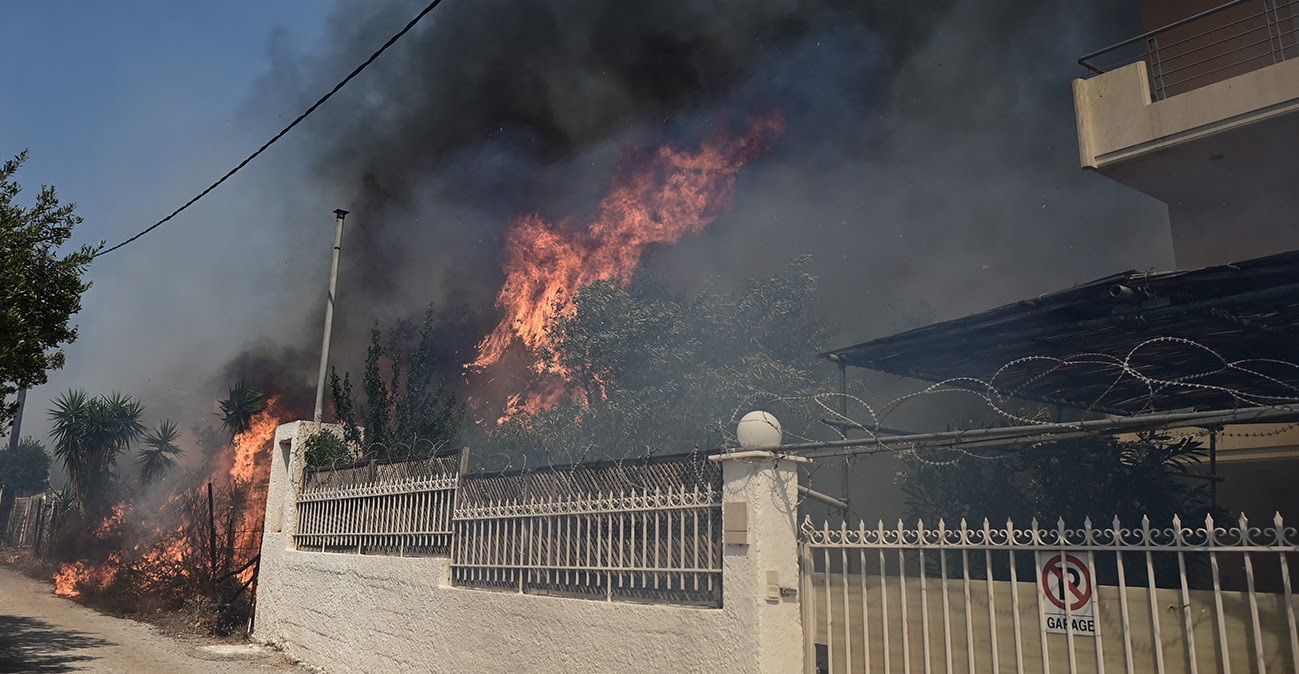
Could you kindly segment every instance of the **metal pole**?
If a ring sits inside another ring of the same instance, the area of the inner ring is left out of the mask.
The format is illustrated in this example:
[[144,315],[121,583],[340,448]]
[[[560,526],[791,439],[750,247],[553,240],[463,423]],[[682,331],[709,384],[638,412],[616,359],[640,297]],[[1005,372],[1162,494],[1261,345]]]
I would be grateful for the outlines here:
[[332,328],[333,312],[335,300],[340,253],[344,219],[349,212],[338,208],[334,213],[336,217],[336,230],[332,258],[332,264],[325,316],[323,339],[316,397],[313,420],[318,423],[322,420],[323,398]]
[[[839,368],[841,377],[840,413],[843,420],[847,420],[847,387],[846,382],[847,362],[841,359],[839,362]],[[846,505],[851,502],[849,489],[850,485],[849,467],[849,462],[846,458],[843,465],[842,484],[842,497],[845,507],[843,509],[846,513],[848,509]],[[845,438],[847,429],[845,427],[844,432]]]
[[209,551],[210,575],[215,589],[216,575],[216,568],[217,564],[216,560],[214,510],[213,487],[212,482],[208,481],[207,486],[208,517],[209,523]]
[[1209,438],[1209,447],[1210,469],[1211,480],[1210,484],[1211,504],[1216,509],[1218,505],[1217,490],[1218,477],[1217,466],[1217,428],[1211,428]]
[[[1195,426],[1274,421],[1292,418],[1299,414],[1299,408],[1275,405],[1233,410],[1175,413],[1164,413],[1063,423],[926,433],[897,436],[875,435],[871,437],[838,441],[798,443],[773,447],[773,451],[784,452],[810,450],[828,450],[869,446],[887,446],[891,443],[910,445],[923,442],[926,447],[943,446],[974,446],[978,444],[990,444],[990,440],[1016,441],[1021,440],[1045,441],[1050,436],[1060,439],[1082,433],[1112,434],[1181,426]],[[813,453],[806,456],[826,456],[830,455]]]

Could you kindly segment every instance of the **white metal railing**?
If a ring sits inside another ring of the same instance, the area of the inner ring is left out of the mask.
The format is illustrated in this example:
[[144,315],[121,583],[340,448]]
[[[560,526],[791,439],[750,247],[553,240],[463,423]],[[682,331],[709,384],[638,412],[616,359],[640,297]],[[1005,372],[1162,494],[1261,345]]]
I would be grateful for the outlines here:
[[572,466],[514,475],[466,477],[455,513],[455,536],[452,554],[452,580],[455,585],[613,600],[654,601],[721,606],[721,480],[718,465],[693,457],[683,460]]
[[452,532],[451,520],[459,477],[459,460],[455,458],[434,458],[381,464],[373,463],[309,472],[297,503],[298,521],[293,540],[299,550],[392,554],[446,554],[450,548]]
[[1299,647],[1291,577],[1296,532],[1277,514],[1268,528],[1253,527],[1242,514],[1233,527],[1220,527],[1208,516],[1202,527],[1185,528],[1177,517],[1169,528],[1153,528],[1145,518],[1137,529],[1124,528],[1116,518],[1110,527],[1070,529],[1061,521],[1052,529],[1014,525],[948,528],[941,520],[937,529],[897,526],[817,527],[808,518],[802,526],[802,604],[808,672],[885,671],[1013,671],[1234,672],[1298,671]]

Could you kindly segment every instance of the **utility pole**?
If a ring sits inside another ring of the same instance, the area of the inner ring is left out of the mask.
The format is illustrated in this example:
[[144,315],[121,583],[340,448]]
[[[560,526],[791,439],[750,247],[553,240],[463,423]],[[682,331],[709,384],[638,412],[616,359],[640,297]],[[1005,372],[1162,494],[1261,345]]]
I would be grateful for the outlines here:
[[336,230],[332,258],[332,263],[325,315],[324,329],[318,382],[313,420],[318,423],[322,420],[324,388],[326,377],[336,291],[344,218],[349,212],[338,208],[334,213],[336,217]]
[[17,392],[17,412],[10,432],[8,452],[8,457],[6,463],[6,469],[4,474],[7,475],[12,468],[12,463],[15,457],[19,443],[21,423],[24,411],[26,392],[26,388],[20,388]]
[[[26,388],[20,388],[17,393],[17,412],[10,433],[8,449],[4,472],[0,473],[0,477],[7,478],[11,472],[20,440],[21,423],[25,406]],[[8,520],[10,506],[14,500],[13,490],[4,488],[3,482],[0,482],[0,532],[3,532]]]

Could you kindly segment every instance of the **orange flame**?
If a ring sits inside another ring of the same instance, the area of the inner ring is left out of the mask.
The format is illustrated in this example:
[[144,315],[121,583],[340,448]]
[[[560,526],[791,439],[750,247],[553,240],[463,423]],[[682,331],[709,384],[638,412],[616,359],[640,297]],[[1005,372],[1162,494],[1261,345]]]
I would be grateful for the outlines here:
[[246,482],[254,480],[258,461],[266,458],[266,450],[279,424],[278,398],[274,397],[268,401],[264,410],[252,417],[249,429],[233,438],[234,461],[229,471],[230,478],[237,481]]
[[[249,429],[234,438],[235,460],[228,473],[232,480],[246,483],[250,486],[235,538],[236,549],[250,551],[249,558],[260,549],[262,528],[264,521],[267,490],[269,481],[270,455],[275,432],[280,423],[279,419],[285,415],[280,409],[278,397],[271,397],[263,411],[252,417]],[[250,568],[239,575],[242,581],[247,582],[254,570]]]
[[[181,525],[173,530],[157,528],[132,547],[129,560],[124,561],[120,551],[111,553],[106,561],[96,564],[83,560],[63,564],[52,579],[55,593],[67,597],[83,596],[88,590],[103,590],[127,569],[138,591],[146,593],[164,585],[176,566],[183,562],[188,551],[201,549],[202,543],[188,539],[194,532]],[[259,549],[269,471],[270,448],[279,419],[286,415],[280,410],[278,398],[272,397],[263,411],[252,417],[249,430],[236,436],[231,443],[231,451],[224,453],[213,468],[210,480],[243,484],[247,487],[245,506],[236,527],[235,549],[244,553],[238,564],[256,554]],[[101,540],[121,530],[125,517],[132,509],[132,503],[122,501],[96,528],[94,535]],[[168,499],[167,504],[179,502],[182,495],[178,491]],[[252,572],[251,567],[239,576],[246,582]]]
[[102,541],[120,529],[124,521],[125,516],[132,507],[128,502],[124,501],[114,506],[113,511],[107,516],[104,519],[94,532],[94,537]]
[[553,319],[571,312],[571,298],[580,288],[600,280],[613,280],[621,285],[629,282],[644,253],[654,244],[676,244],[686,233],[698,233],[729,209],[734,193],[736,171],[782,133],[784,128],[783,116],[778,113],[749,120],[747,131],[735,138],[725,129],[719,129],[694,152],[668,146],[661,147],[645,161],[625,164],[612,179],[609,194],[600,202],[596,218],[584,227],[548,222],[535,213],[522,216],[507,231],[503,269],[507,276],[495,302],[505,315],[495,329],[478,344],[478,358],[467,367],[480,370],[499,361],[516,339],[531,350],[545,344],[546,330]]
[[58,595],[68,597],[80,596],[84,588],[90,588],[101,589],[109,585],[116,577],[119,570],[120,556],[114,553],[107,562],[91,567],[83,561],[63,564],[58,572],[53,576],[54,592]]

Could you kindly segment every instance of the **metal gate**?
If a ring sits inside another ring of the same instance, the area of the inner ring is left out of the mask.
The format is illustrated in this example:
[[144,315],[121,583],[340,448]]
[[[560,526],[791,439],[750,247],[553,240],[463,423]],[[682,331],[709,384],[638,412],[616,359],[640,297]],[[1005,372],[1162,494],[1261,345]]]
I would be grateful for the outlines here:
[[1117,519],[1107,528],[1067,528],[1062,520],[1052,529],[1013,525],[948,528],[941,520],[936,528],[894,526],[816,527],[809,518],[802,524],[801,596],[807,672],[1070,672],[1299,672],[1299,645],[1291,580],[1296,532],[1277,515],[1267,527],[1253,527],[1243,515],[1231,528],[1218,526],[1208,517],[1200,528],[1185,528],[1177,517],[1168,528],[1153,527],[1145,518],[1137,528],[1124,528]]

